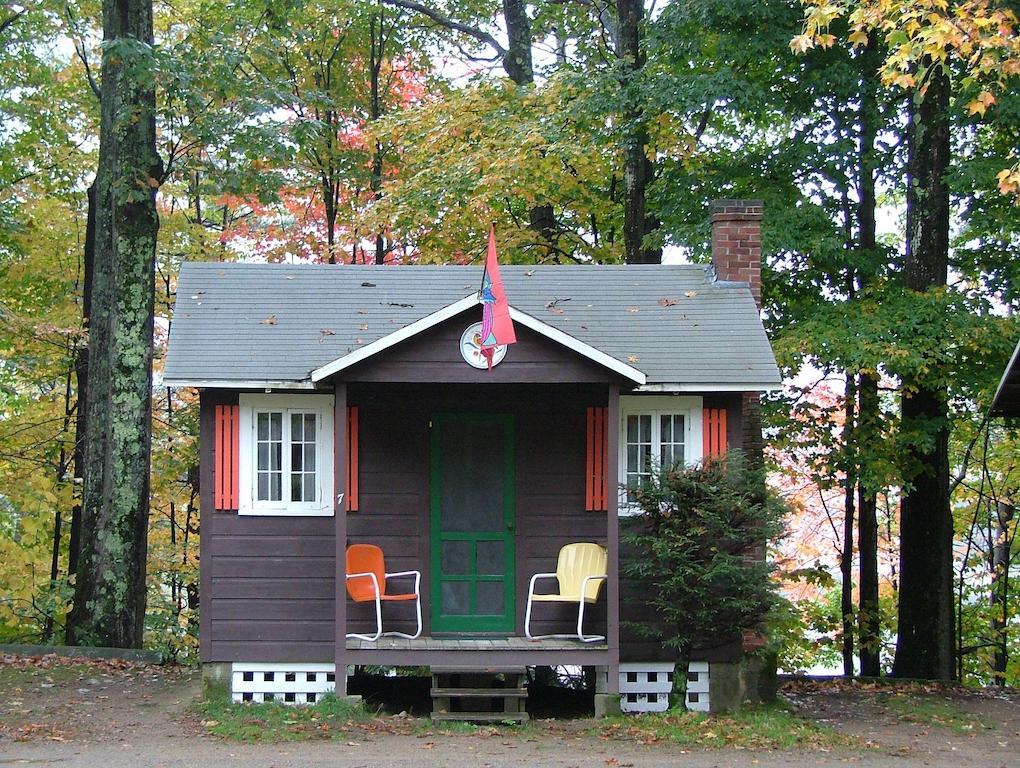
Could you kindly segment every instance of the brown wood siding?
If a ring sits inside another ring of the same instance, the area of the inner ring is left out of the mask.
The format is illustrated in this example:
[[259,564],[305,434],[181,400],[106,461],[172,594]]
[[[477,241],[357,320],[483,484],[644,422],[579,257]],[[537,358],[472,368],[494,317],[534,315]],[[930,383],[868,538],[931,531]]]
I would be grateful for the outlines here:
[[518,342],[509,347],[505,359],[490,371],[475,369],[465,363],[460,353],[460,338],[465,328],[481,319],[480,307],[465,312],[342,372],[340,377],[347,382],[384,382],[407,383],[442,382],[489,385],[515,383],[606,383],[623,381],[619,375],[519,324],[515,326]]
[[[376,543],[385,550],[388,571],[421,569],[425,633],[429,634],[429,423],[433,413],[468,412],[510,413],[514,416],[516,457],[516,562],[517,632],[522,634],[528,583],[533,572],[554,571],[560,545],[577,541],[606,542],[606,513],[585,512],[585,407],[605,404],[605,388],[580,386],[516,387],[419,386],[413,389],[392,385],[351,385],[350,403],[359,407],[361,466],[360,510],[348,516],[348,542]],[[532,628],[539,633],[569,632],[577,614],[560,605],[540,605]],[[348,631],[366,632],[374,630],[374,606],[348,602]],[[386,629],[412,630],[413,619],[411,606],[386,606]],[[605,597],[588,612],[592,620],[585,625],[598,632],[605,622]]]
[[332,662],[334,644],[334,519],[329,517],[265,516],[238,515],[235,511],[213,511],[214,405],[238,403],[238,393],[202,392],[200,436],[201,508],[200,570],[201,586],[200,651],[204,662],[282,662],[287,661]]

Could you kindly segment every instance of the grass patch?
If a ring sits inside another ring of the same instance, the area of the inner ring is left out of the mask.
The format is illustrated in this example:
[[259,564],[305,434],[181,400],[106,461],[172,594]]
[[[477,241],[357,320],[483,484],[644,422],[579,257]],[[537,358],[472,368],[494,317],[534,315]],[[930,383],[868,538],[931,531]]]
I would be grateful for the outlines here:
[[232,741],[249,742],[285,742],[306,740],[339,738],[358,728],[367,718],[363,708],[327,694],[313,705],[288,705],[280,702],[258,703],[237,703],[219,700],[204,701],[197,705],[203,726],[209,734]]
[[993,727],[979,717],[962,711],[957,703],[951,700],[917,696],[904,693],[896,693],[883,698],[882,705],[897,715],[903,721],[927,725],[934,725],[946,728],[958,733],[969,733],[981,730],[991,730]]
[[617,717],[595,724],[595,731],[605,737],[633,740],[643,743],[667,742],[698,749],[716,749],[721,748],[759,750],[798,749],[859,749],[864,745],[855,738],[841,734],[826,726],[794,715],[781,704],[754,705],[729,714],[711,716],[698,712],[682,711]]

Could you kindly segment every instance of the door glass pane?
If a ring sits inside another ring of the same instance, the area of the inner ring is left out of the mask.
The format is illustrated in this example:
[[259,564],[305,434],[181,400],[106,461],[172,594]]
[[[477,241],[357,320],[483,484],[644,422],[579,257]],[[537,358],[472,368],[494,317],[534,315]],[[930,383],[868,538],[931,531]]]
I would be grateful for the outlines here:
[[448,615],[465,615],[469,613],[469,582],[442,582],[442,613]]
[[256,497],[258,501],[281,501],[281,467],[283,446],[281,429],[282,423],[282,412],[258,412],[255,417],[256,425]]
[[684,460],[685,417],[680,414],[662,414],[660,418],[661,438],[659,459],[662,467],[667,468],[677,464],[682,464]]
[[505,573],[504,546],[503,541],[479,541],[476,545],[476,573],[482,575],[499,575]]
[[441,551],[441,569],[443,574],[470,574],[471,541],[443,541]]
[[315,447],[314,440],[316,415],[312,413],[303,413],[291,412],[290,417],[291,460],[290,473],[290,500],[296,502],[315,502]]
[[443,422],[440,435],[441,479],[441,529],[448,532],[490,532],[504,530],[504,510],[503,505],[504,487],[503,424],[495,421],[452,420]]
[[478,582],[476,585],[476,598],[477,606],[476,613],[484,615],[502,615],[504,611],[504,584],[500,581],[493,582]]

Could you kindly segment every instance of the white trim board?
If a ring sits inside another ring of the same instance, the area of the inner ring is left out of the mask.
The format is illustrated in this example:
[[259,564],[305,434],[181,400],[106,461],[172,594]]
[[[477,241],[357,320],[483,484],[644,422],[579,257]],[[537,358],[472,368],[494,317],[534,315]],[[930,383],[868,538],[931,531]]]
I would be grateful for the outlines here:
[[[311,375],[312,382],[318,382],[441,323],[480,303],[477,294],[472,294],[456,302],[313,371]],[[640,385],[647,381],[644,373],[546,323],[511,306],[509,310],[512,320],[604,367]]]
[[634,392],[663,393],[689,393],[742,392],[770,392],[782,390],[783,385],[779,383],[750,382],[746,383],[720,383],[716,382],[694,383],[674,383],[657,383],[645,384],[636,388]]
[[171,379],[162,380],[161,385],[168,387],[188,387],[226,389],[241,389],[264,390],[274,389],[293,390],[314,390],[318,388],[311,382],[306,381],[246,380],[196,379]]

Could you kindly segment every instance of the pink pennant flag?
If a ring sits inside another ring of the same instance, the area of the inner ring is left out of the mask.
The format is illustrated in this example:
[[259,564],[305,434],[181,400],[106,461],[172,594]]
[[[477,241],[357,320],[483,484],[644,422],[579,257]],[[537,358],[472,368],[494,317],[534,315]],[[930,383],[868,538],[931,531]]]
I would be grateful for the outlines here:
[[494,350],[496,347],[516,343],[516,336],[499,270],[496,246],[494,225],[490,225],[490,229],[486,262],[479,295],[483,305],[483,314],[480,350],[487,360],[491,371]]

